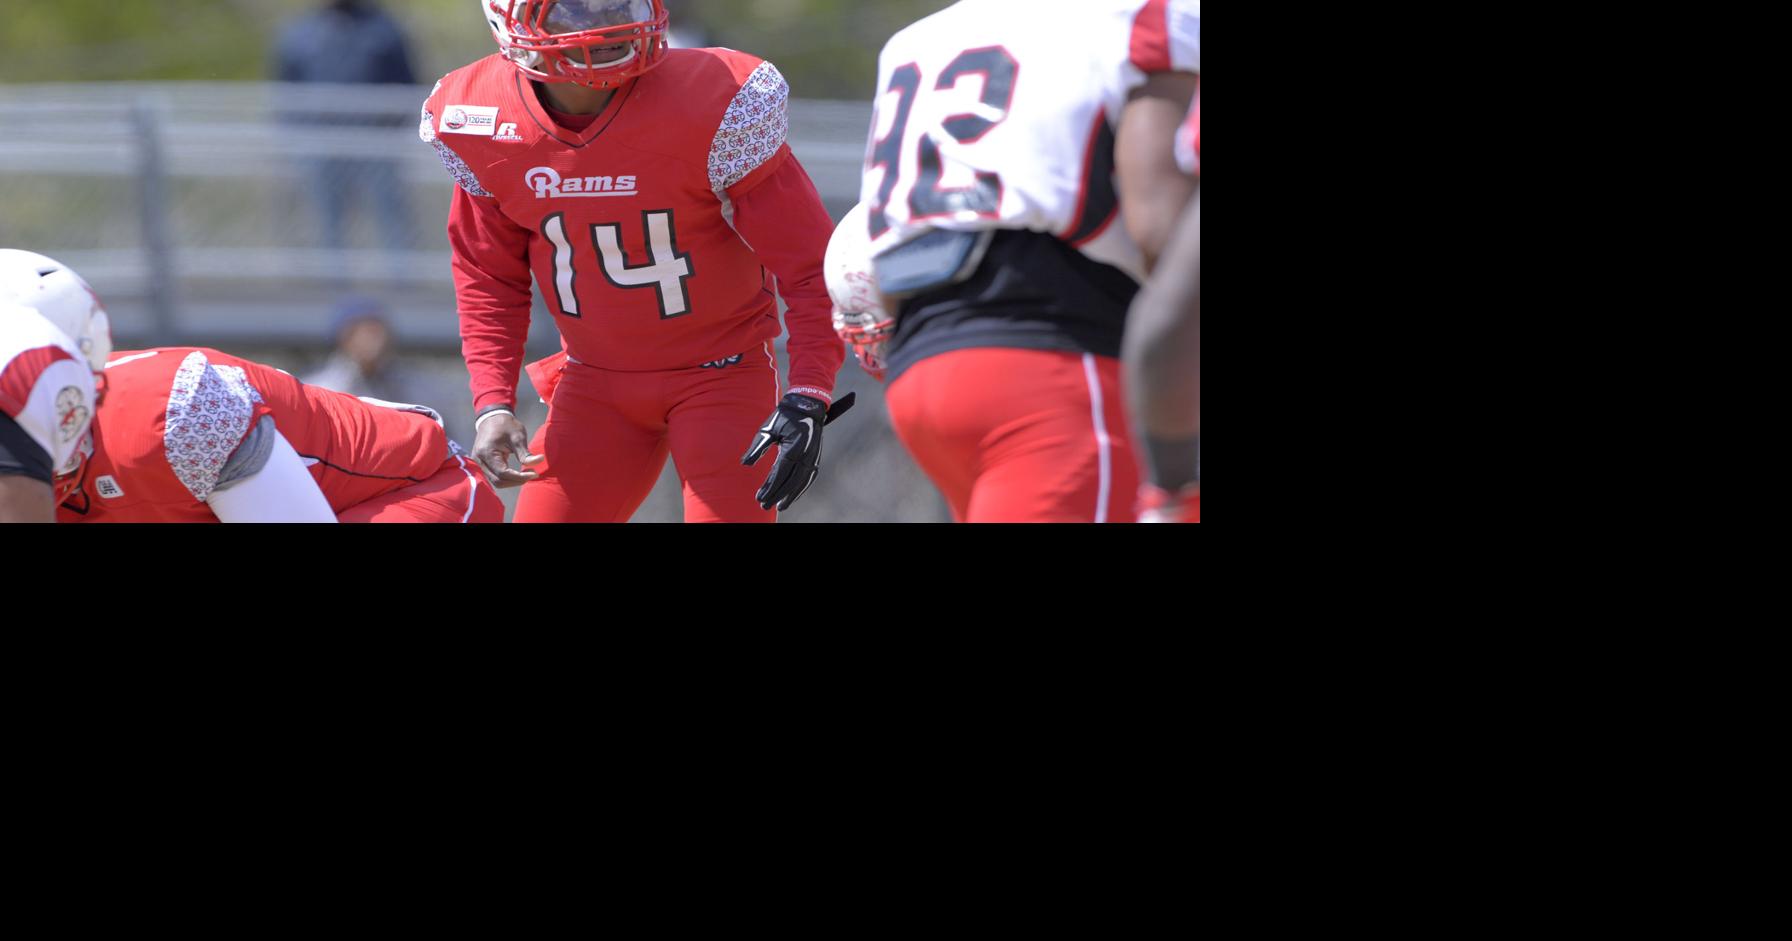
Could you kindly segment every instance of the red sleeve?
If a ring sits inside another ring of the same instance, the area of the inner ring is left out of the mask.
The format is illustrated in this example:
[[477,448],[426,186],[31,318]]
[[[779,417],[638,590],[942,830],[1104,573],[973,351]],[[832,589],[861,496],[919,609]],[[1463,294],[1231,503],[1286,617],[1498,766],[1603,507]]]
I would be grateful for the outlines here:
[[0,372],[0,408],[8,417],[17,418],[23,410],[40,378],[48,367],[57,361],[74,359],[67,351],[55,346],[44,346],[23,351],[8,362]]
[[789,335],[789,391],[807,394],[831,402],[835,379],[845,357],[844,345],[831,326],[831,305],[823,274],[823,261],[834,226],[812,181],[793,154],[767,175],[747,178],[727,192],[735,207],[734,226],[778,281],[778,292],[789,307],[784,316]]
[[514,405],[528,332],[532,293],[529,260],[530,231],[504,216],[494,199],[475,197],[456,186],[448,226],[464,356],[471,378],[474,411],[496,404]]
[[1139,10],[1135,17],[1130,43],[1129,57],[1132,64],[1145,73],[1167,72],[1172,70],[1168,0],[1148,0]]

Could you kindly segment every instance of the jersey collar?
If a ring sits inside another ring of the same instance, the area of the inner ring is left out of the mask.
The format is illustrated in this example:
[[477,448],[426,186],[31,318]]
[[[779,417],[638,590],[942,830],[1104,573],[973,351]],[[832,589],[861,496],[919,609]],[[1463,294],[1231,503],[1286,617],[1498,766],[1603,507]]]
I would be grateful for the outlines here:
[[525,109],[546,135],[567,146],[581,148],[589,144],[605,131],[618,115],[640,79],[627,82],[618,89],[592,124],[582,132],[574,132],[555,123],[540,100],[529,79],[519,72],[515,72],[516,91]]

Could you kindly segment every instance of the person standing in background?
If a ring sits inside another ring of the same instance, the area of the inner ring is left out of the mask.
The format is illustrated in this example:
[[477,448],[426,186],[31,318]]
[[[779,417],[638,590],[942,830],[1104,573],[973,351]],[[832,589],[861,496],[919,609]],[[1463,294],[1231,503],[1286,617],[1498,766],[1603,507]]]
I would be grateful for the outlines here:
[[[339,302],[331,317],[329,333],[334,349],[322,367],[302,377],[302,383],[330,390],[395,403],[456,403],[462,398],[449,384],[393,357],[395,337],[383,303],[371,297],[351,296]],[[470,410],[463,404],[458,409],[445,405],[442,414],[451,435],[469,441],[472,428]]]
[[[274,68],[275,80],[286,83],[371,84],[413,85],[417,83],[403,30],[396,21],[370,0],[326,0],[317,10],[284,24],[276,43]],[[377,215],[386,250],[406,250],[414,245],[414,234],[395,161],[357,156],[329,155],[307,161],[307,184],[318,213],[323,247],[340,250],[347,247],[345,221],[351,203],[371,207]],[[297,123],[401,128],[410,122],[380,115],[334,112],[326,114],[288,106],[284,119]]]

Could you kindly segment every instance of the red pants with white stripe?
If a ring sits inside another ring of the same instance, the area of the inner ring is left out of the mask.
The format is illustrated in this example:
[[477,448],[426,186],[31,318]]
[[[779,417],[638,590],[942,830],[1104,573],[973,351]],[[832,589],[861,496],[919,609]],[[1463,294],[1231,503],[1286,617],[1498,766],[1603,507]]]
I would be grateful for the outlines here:
[[1118,360],[1089,354],[1002,348],[976,348],[927,357],[904,372],[887,390],[887,402],[897,435],[946,498],[955,520],[963,522],[1133,522],[1140,473],[1132,447]]
[[339,523],[502,523],[505,509],[496,492],[470,458],[455,456],[449,458],[436,473],[419,483],[355,505],[338,514]]
[[775,465],[775,447],[751,467],[740,464],[759,427],[778,405],[780,387],[770,344],[720,368],[691,367],[678,370],[623,372],[568,361],[547,394],[551,403],[548,418],[531,439],[531,451],[546,457],[545,465],[531,465],[542,477],[523,486],[513,522],[627,522],[657,482],[669,454],[683,484],[685,522],[774,522],[777,513],[761,508],[754,496]]

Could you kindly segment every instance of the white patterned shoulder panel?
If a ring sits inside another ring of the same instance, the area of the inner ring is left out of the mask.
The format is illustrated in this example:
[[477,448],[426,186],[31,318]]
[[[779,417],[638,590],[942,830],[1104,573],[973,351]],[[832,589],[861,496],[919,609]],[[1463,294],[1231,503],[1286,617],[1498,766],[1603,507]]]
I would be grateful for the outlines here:
[[426,110],[423,114],[423,126],[431,131],[428,141],[435,149],[447,170],[461,188],[471,195],[478,197],[491,197],[493,194],[483,188],[476,176],[463,159],[433,134],[433,116]]
[[218,483],[219,474],[252,425],[256,405],[264,401],[240,367],[211,365],[202,352],[194,351],[185,358],[174,377],[165,415],[164,451],[169,464],[178,479],[199,502],[206,502]]
[[786,81],[772,63],[764,62],[748,77],[727,110],[713,142],[708,164],[708,170],[712,189],[719,194],[740,181],[776,154],[785,141],[788,130],[787,106],[789,91]]
[[[471,169],[459,155],[455,153],[440,140],[434,128],[435,117],[427,108],[429,99],[427,99],[421,113],[419,136],[421,140],[432,145],[449,173],[460,187],[471,195],[481,197],[492,197],[491,193],[484,189]],[[442,84],[439,80],[430,96],[431,100]]]
[[421,140],[426,143],[435,143],[437,136],[434,127],[433,115],[428,111],[427,107],[429,102],[441,88],[442,82],[438,81],[425,101],[421,109],[421,121],[419,129],[419,135]]

